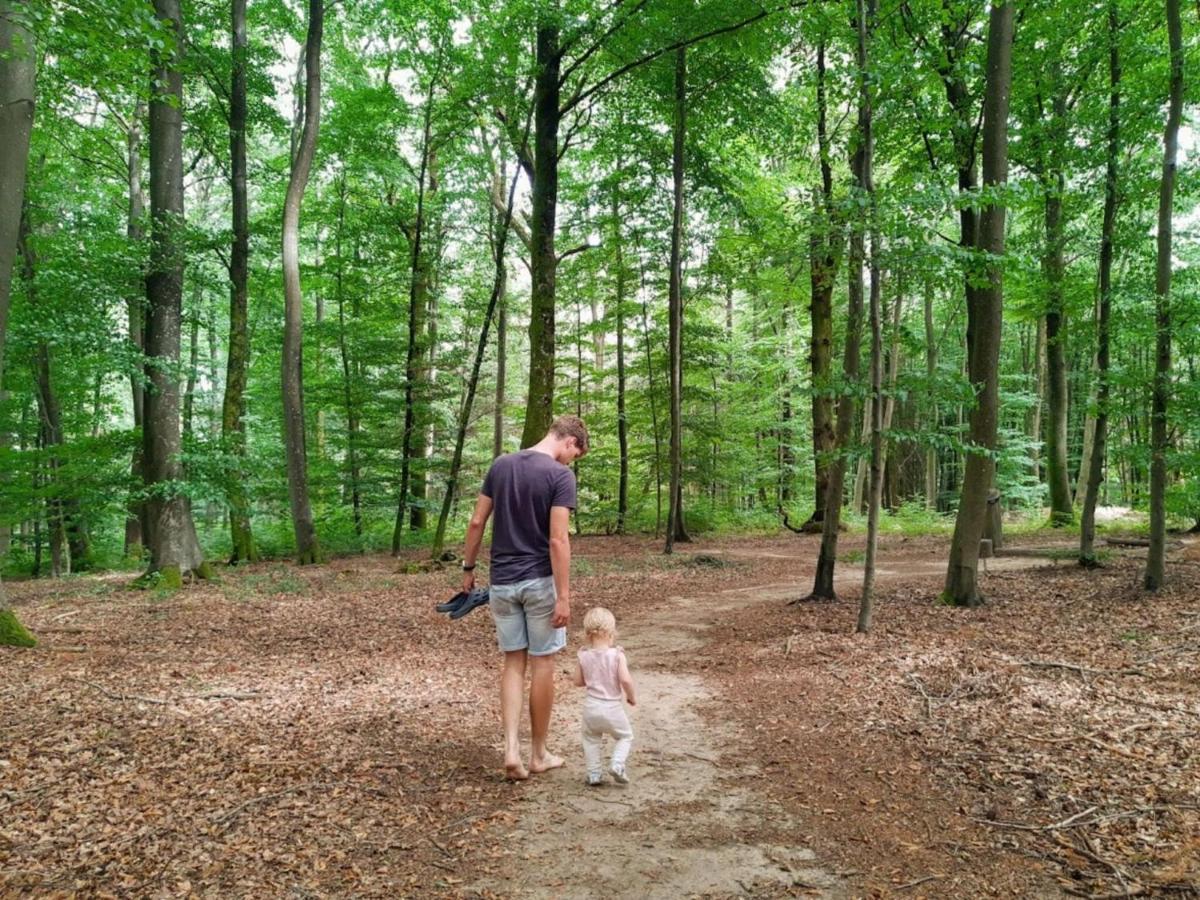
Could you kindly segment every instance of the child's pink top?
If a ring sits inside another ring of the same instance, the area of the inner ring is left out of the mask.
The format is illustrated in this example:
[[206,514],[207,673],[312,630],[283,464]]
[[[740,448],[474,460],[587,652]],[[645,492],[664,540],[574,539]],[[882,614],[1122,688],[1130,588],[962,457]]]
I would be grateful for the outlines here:
[[619,679],[619,664],[624,655],[623,648],[618,646],[601,649],[584,648],[579,650],[578,657],[583,678],[588,696],[608,700],[622,700],[623,694]]

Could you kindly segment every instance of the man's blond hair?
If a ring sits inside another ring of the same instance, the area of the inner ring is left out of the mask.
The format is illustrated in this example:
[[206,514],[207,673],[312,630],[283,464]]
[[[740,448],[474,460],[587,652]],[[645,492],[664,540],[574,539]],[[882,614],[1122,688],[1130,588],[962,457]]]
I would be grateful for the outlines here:
[[588,430],[582,419],[574,415],[563,415],[556,418],[550,426],[549,433],[561,439],[574,436],[577,446],[580,450],[582,455],[586,455],[590,447]]
[[615,617],[611,611],[603,607],[593,607],[587,611],[583,624],[586,635],[590,637],[596,634],[603,633],[611,636],[615,634],[616,628]]

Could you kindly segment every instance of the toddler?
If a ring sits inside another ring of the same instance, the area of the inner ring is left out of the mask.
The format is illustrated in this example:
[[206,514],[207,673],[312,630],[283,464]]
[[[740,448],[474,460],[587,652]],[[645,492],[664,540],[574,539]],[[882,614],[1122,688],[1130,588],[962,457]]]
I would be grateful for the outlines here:
[[622,703],[623,698],[632,706],[636,705],[635,691],[623,648],[614,645],[616,634],[615,618],[609,610],[598,606],[589,610],[583,620],[587,645],[579,651],[573,682],[587,690],[582,712],[582,739],[587,769],[587,785],[600,785],[603,780],[601,754],[604,734],[612,736],[615,740],[609,771],[615,781],[621,784],[629,783],[625,765],[632,743],[633,733]]

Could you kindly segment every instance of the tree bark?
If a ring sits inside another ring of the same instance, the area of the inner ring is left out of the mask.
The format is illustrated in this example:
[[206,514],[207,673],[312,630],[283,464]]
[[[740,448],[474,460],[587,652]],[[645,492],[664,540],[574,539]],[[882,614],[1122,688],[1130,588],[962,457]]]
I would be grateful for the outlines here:
[[[934,386],[938,361],[937,347],[934,333],[933,312],[934,293],[932,280],[927,278],[925,282],[924,297],[924,322],[926,349],[926,388],[928,401],[930,405],[930,421],[925,428],[937,430],[940,425],[936,399],[937,393]],[[938,495],[938,458],[936,446],[932,444],[925,449],[925,507],[930,510],[936,510]]]
[[248,310],[248,276],[249,242],[247,179],[247,55],[246,0],[232,0],[231,28],[232,50],[232,72],[229,111],[229,127],[231,158],[232,225],[233,233],[229,268],[230,282],[229,332],[225,388],[222,406],[222,430],[223,442],[232,464],[227,473],[227,494],[232,547],[230,564],[256,561],[258,557],[251,526],[249,502],[245,486],[245,395],[249,357]]
[[812,380],[811,406],[814,460],[814,511],[801,530],[818,531],[825,517],[831,454],[835,447],[834,394],[832,382],[833,334],[833,292],[838,264],[840,236],[836,232],[827,118],[825,41],[818,42],[816,95],[817,101],[817,127],[821,180],[815,196],[813,224],[810,240],[810,365]]
[[[970,439],[972,447],[967,457],[955,529],[950,550],[944,597],[955,605],[978,606],[982,601],[977,580],[979,542],[983,531],[988,495],[993,480],[998,411],[998,365],[1002,322],[1003,272],[1000,260],[1005,248],[1005,207],[992,196],[983,202],[977,245],[986,281],[985,285],[969,294],[967,336],[969,376],[977,398],[970,414]],[[991,7],[988,37],[983,132],[984,188],[997,188],[1007,181],[1008,123],[1014,10],[1011,2],[998,2]]]
[[[1047,307],[1045,315],[1046,355],[1046,473],[1051,503],[1050,522],[1055,527],[1071,524],[1074,520],[1067,459],[1068,406],[1063,294],[1065,234],[1062,207],[1062,195],[1065,188],[1065,178],[1057,161],[1046,179],[1045,212],[1045,254],[1042,261],[1043,274],[1047,287]],[[1061,123],[1066,109],[1060,97],[1055,97],[1054,123]],[[1051,144],[1066,137],[1057,133],[1062,128],[1057,124],[1049,137]],[[1051,157],[1057,159],[1058,151],[1052,147]]]
[[417,404],[427,404],[428,360],[427,333],[430,269],[428,256],[423,249],[427,200],[436,188],[436,179],[433,174],[432,117],[436,77],[431,77],[425,103],[420,162],[418,173],[416,218],[409,235],[411,244],[405,391],[405,416],[402,443],[402,464],[400,494],[392,542],[393,555],[399,552],[406,513],[414,530],[426,527],[426,479],[424,470],[427,445],[424,416],[418,416]]
[[682,344],[683,333],[682,256],[686,120],[686,85],[687,81],[686,48],[680,48],[676,53],[674,102],[675,110],[673,145],[673,211],[669,287],[670,446],[670,488],[665,553],[672,554],[676,542],[686,542],[690,540],[684,524],[682,502]]
[[347,194],[346,175],[343,170],[338,189],[339,204],[335,247],[336,262],[335,275],[335,299],[338,311],[338,345],[343,377],[343,393],[347,422],[347,462],[355,536],[361,540],[363,533],[361,506],[361,478],[358,456],[360,416],[354,393],[354,380],[346,330],[343,245]]
[[1168,409],[1170,390],[1171,344],[1172,215],[1174,191],[1177,175],[1178,138],[1183,106],[1183,64],[1182,30],[1179,0],[1166,0],[1170,63],[1170,82],[1167,119],[1164,135],[1164,152],[1158,213],[1155,294],[1155,368],[1152,392],[1150,496],[1150,542],[1143,584],[1148,591],[1157,591],[1165,582],[1166,493],[1168,436]]
[[555,303],[557,258],[555,248],[555,234],[558,184],[560,107],[560,66],[559,29],[556,22],[543,21],[538,25],[536,43],[537,72],[534,88],[534,154],[532,178],[531,267],[530,368],[527,400],[521,447],[531,447],[547,433],[553,417],[555,358]]
[[1120,150],[1120,92],[1121,70],[1119,51],[1119,9],[1117,0],[1108,0],[1109,77],[1110,83],[1108,128],[1106,139],[1106,162],[1105,197],[1100,246],[1099,269],[1099,301],[1097,315],[1096,394],[1096,408],[1092,450],[1081,516],[1080,566],[1090,567],[1094,565],[1095,511],[1105,468],[1110,387],[1109,377],[1110,327],[1112,288],[1112,275]]
[[[0,142],[0,405],[7,401],[7,393],[4,388],[4,368],[7,325],[11,297],[12,271],[15,260],[35,102],[34,91],[36,68],[35,44],[29,5],[25,0],[0,0],[0,134],[5,136]],[[36,640],[22,625],[10,607],[2,583],[0,583],[0,645],[35,646]],[[0,562],[7,549],[0,546]]]
[[155,51],[150,112],[150,169],[151,257],[147,280],[146,373],[148,388],[144,393],[143,448],[150,573],[158,573],[161,584],[177,588],[186,573],[208,574],[196,533],[188,499],[175,488],[181,479],[180,390],[175,372],[179,361],[185,251],[181,241],[184,219],[182,140],[182,53],[184,34],[179,0],[154,0],[155,15],[173,29],[174,45],[168,55]]
[[285,309],[282,362],[282,386],[289,495],[298,564],[317,563],[321,557],[309,496],[307,478],[307,461],[302,369],[303,347],[303,309],[299,265],[299,223],[300,211],[315,152],[319,129],[321,81],[320,57],[323,26],[323,0],[309,0],[309,23],[304,53],[306,72],[303,128],[292,166],[284,204],[282,239]]
[[612,196],[612,205],[614,236],[614,249],[616,257],[615,293],[617,383],[617,417],[619,461],[618,503],[616,529],[617,534],[625,534],[628,508],[629,453],[626,402],[625,322],[626,279],[627,274],[625,265],[621,232],[621,214],[619,189],[614,185]]
[[869,60],[869,46],[876,13],[876,0],[856,0],[857,60],[859,77],[861,140],[863,147],[862,186],[867,198],[866,206],[870,233],[869,280],[869,312],[871,339],[870,368],[870,463],[867,542],[864,566],[864,577],[856,628],[857,633],[869,633],[873,610],[879,521],[883,476],[883,428],[884,403],[882,395],[883,365],[881,276],[879,262],[879,235],[875,214],[875,199],[873,177],[873,111],[870,85]]
[[[140,100],[136,102],[127,133],[128,205],[127,237],[132,248],[136,248],[144,239],[143,219],[145,207],[141,159],[142,123],[145,112],[144,103]],[[143,553],[145,512],[144,503],[131,493],[126,505],[124,556],[129,559],[140,559]],[[145,290],[144,279],[138,278],[138,291],[131,293],[127,301],[128,338],[131,350],[139,359],[144,351]],[[134,371],[130,377],[134,425],[139,431],[143,426],[144,398],[142,371]],[[141,443],[133,449],[130,471],[132,482],[143,482]]]

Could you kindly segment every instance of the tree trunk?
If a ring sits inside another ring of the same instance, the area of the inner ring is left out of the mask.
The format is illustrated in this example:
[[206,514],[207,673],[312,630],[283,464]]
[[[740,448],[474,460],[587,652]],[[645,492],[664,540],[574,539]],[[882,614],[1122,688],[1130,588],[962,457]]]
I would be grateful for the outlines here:
[[661,439],[658,414],[657,399],[648,307],[645,290],[645,272],[642,266],[639,247],[640,282],[642,297],[642,319],[647,371],[647,379],[652,428],[654,440],[654,471],[656,494],[655,536],[657,537],[662,526],[662,504]]
[[335,271],[335,297],[338,313],[338,345],[343,377],[343,393],[347,423],[347,461],[355,535],[361,541],[363,530],[361,510],[361,477],[359,468],[358,451],[360,425],[358,408],[354,394],[354,380],[346,332],[343,245],[347,192],[346,178],[344,170],[338,186],[339,205],[335,245],[336,264]]
[[825,517],[831,454],[836,442],[832,377],[833,339],[833,292],[838,263],[839,237],[836,233],[832,192],[832,169],[830,161],[827,116],[825,45],[823,39],[818,42],[816,83],[818,146],[820,160],[821,182],[816,192],[810,247],[810,318],[811,322],[810,365],[812,380],[811,406],[814,460],[814,511],[801,530],[818,531]]
[[432,171],[433,157],[431,125],[436,81],[431,77],[425,103],[420,164],[418,174],[416,218],[410,233],[411,249],[405,391],[405,416],[402,443],[402,463],[400,495],[392,541],[392,554],[398,553],[406,512],[410,510],[410,525],[414,530],[424,528],[426,523],[425,504],[426,495],[425,458],[428,444],[423,415],[417,416],[417,404],[428,404],[428,373],[427,320],[429,297],[430,263],[423,247],[427,200],[436,189],[436,178]]
[[629,454],[626,403],[625,323],[626,273],[620,224],[620,198],[618,190],[614,185],[612,197],[614,240],[614,250],[616,255],[615,292],[617,382],[617,420],[619,455],[618,503],[616,529],[617,534],[625,534],[628,505]]
[[233,0],[231,22],[232,52],[232,74],[229,113],[231,164],[232,220],[233,235],[230,260],[230,307],[226,381],[222,407],[222,430],[223,442],[232,464],[227,473],[227,494],[232,545],[230,564],[256,561],[258,557],[251,526],[249,502],[245,486],[246,474],[245,395],[249,357],[248,312],[248,268],[249,246],[247,179],[247,58],[246,0]]
[[1110,79],[1109,112],[1106,152],[1105,198],[1100,247],[1099,270],[1099,302],[1097,314],[1096,407],[1093,442],[1081,517],[1080,565],[1090,567],[1094,565],[1095,511],[1105,467],[1110,386],[1109,381],[1110,325],[1112,290],[1111,276],[1114,258],[1115,217],[1117,208],[1118,166],[1120,155],[1120,104],[1119,9],[1117,0],[1108,0],[1109,73]]
[[[494,256],[496,267],[492,290],[477,344],[472,370],[467,382],[462,405],[459,414],[454,449],[447,478],[446,487],[431,549],[433,558],[437,559],[442,553],[451,509],[455,500],[466,435],[483,360],[486,350],[489,328],[506,281],[505,247],[512,222],[515,189],[520,173],[518,169],[511,181],[503,218],[496,241]],[[525,130],[527,135],[528,123]]]
[[537,28],[537,72],[534,88],[534,119],[535,131],[532,181],[531,264],[530,362],[528,392],[521,447],[530,447],[547,433],[553,417],[555,357],[555,307],[557,258],[555,248],[555,237],[559,155],[558,134],[561,117],[559,100],[561,55],[558,22],[542,21]]
[[[812,591],[805,600],[837,600],[834,584],[838,540],[849,452],[858,405],[855,396],[860,367],[863,300],[862,267],[865,256],[863,221],[853,221],[850,230],[847,270],[848,278],[848,304],[845,345],[843,353],[843,382],[837,408],[836,456],[830,466],[821,541]],[[870,183],[868,138],[870,134],[870,109],[866,105],[866,88],[860,85],[860,100],[851,153],[850,167],[856,193],[869,191]]]
[[[938,359],[933,320],[933,305],[934,297],[932,280],[927,278],[925,282],[924,299],[924,320],[926,351],[926,388],[931,420],[927,425],[926,429],[938,430],[940,425],[936,399],[937,393],[934,387]],[[938,497],[938,459],[936,446],[932,444],[925,449],[925,507],[930,510],[936,510]]]
[[[969,376],[977,398],[970,414],[970,440],[972,448],[967,457],[955,529],[952,539],[945,588],[946,599],[956,605],[978,606],[982,601],[977,582],[977,567],[988,497],[994,474],[994,461],[991,454],[995,447],[998,415],[998,365],[1002,323],[1003,271],[999,260],[1005,249],[1005,207],[993,197],[984,201],[980,219],[977,249],[986,255],[984,265],[985,285],[972,292],[969,302],[967,333]],[[1007,179],[1007,141],[1013,29],[1013,4],[1001,1],[990,8],[982,140],[985,189],[1004,185]]]
[[883,475],[883,425],[884,403],[882,395],[883,365],[881,276],[879,264],[879,236],[875,213],[875,199],[873,179],[873,114],[869,70],[869,44],[876,14],[876,0],[856,0],[857,60],[859,79],[861,140],[863,157],[861,166],[862,186],[867,198],[866,206],[870,233],[869,279],[869,312],[871,339],[870,366],[870,462],[867,545],[864,566],[864,576],[856,632],[865,633],[870,631],[873,608],[879,521]]
[[175,373],[179,360],[185,251],[181,241],[184,224],[184,207],[182,142],[182,81],[181,58],[184,34],[179,0],[154,0],[155,13],[160,20],[169,24],[174,33],[174,44],[168,56],[155,52],[150,111],[150,199],[152,234],[150,266],[147,278],[146,379],[149,388],[144,394],[143,444],[144,474],[147,491],[147,541],[150,551],[149,573],[158,573],[161,585],[179,587],[186,572],[208,575],[186,495],[175,492],[182,475],[179,457],[181,451],[179,386]]
[[192,313],[189,330],[189,344],[187,374],[183,398],[182,427],[183,438],[186,444],[193,436],[194,398],[197,380],[200,322],[198,312],[198,306],[202,288],[198,280],[192,285]]
[[[4,366],[7,323],[11,296],[12,271],[17,249],[17,240],[34,110],[34,88],[36,65],[34,36],[28,3],[23,0],[0,0],[0,131],[5,137],[0,143],[0,405],[8,399],[4,386]],[[21,624],[9,606],[6,593],[0,582],[0,645],[35,646],[36,640]],[[0,562],[7,550],[8,523],[3,523],[5,546],[0,547]]]
[[684,154],[686,131],[686,47],[676,51],[675,84],[675,112],[673,150],[673,211],[669,287],[669,352],[671,433],[670,438],[670,487],[665,554],[673,553],[675,541],[686,542],[690,540],[684,524],[682,504],[682,343],[683,333],[682,260]]
[[1183,106],[1183,57],[1181,17],[1178,0],[1166,0],[1170,61],[1170,84],[1168,114],[1164,137],[1164,152],[1158,213],[1155,294],[1155,324],[1156,328],[1155,365],[1152,398],[1150,494],[1150,543],[1143,583],[1148,591],[1157,591],[1165,582],[1165,538],[1166,520],[1165,497],[1167,475],[1168,423],[1168,406],[1170,390],[1171,343],[1172,214],[1174,189],[1177,175],[1178,138]]
[[321,557],[308,491],[306,442],[302,369],[303,347],[303,309],[299,265],[299,220],[301,205],[314,157],[319,128],[321,79],[320,59],[323,24],[323,0],[309,0],[309,20],[305,51],[306,80],[303,130],[292,166],[284,204],[282,239],[285,309],[282,362],[282,386],[289,495],[298,564],[317,563]]
[[[142,221],[145,211],[145,199],[142,180],[141,129],[146,108],[141,100],[136,103],[127,132],[128,204],[127,238],[133,250],[145,239]],[[129,559],[140,559],[143,553],[145,512],[144,503],[135,497],[135,492],[127,499],[124,542],[124,556]],[[130,294],[127,303],[128,337],[132,353],[140,360],[144,351],[145,285],[139,278],[138,290]],[[142,429],[144,406],[143,374],[140,370],[131,373],[130,378],[134,424],[136,429]],[[143,481],[142,462],[142,450],[140,442],[133,450],[130,471],[132,482]]]
[[[1045,252],[1042,265],[1048,296],[1045,322],[1047,379],[1046,388],[1046,472],[1051,504],[1050,523],[1056,527],[1071,524],[1074,520],[1067,459],[1068,406],[1063,297],[1065,224],[1063,220],[1062,201],[1065,179],[1056,163],[1047,179],[1045,202]],[[1065,107],[1061,98],[1055,98],[1054,122],[1060,124],[1065,114]],[[1057,150],[1051,149],[1051,155],[1057,158]]]

